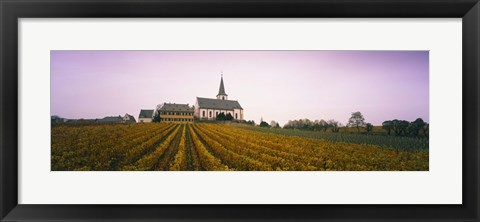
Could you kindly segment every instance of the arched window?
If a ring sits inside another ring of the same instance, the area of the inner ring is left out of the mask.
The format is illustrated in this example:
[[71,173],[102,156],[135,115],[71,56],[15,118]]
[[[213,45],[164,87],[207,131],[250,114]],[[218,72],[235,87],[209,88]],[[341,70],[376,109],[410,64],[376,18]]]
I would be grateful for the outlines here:
[[202,116],[205,117],[205,111],[203,109],[202,114]]
[[238,119],[238,113],[235,113],[235,119]]
[[209,111],[209,116],[211,119],[212,115],[212,111]]

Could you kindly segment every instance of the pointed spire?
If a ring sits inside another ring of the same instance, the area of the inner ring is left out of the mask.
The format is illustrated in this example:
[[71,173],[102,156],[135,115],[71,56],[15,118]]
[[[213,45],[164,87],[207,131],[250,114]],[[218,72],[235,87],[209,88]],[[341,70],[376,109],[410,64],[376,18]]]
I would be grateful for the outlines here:
[[219,92],[217,96],[220,95],[227,95],[225,92],[225,90],[223,80],[223,72],[222,70],[221,79],[219,90]]

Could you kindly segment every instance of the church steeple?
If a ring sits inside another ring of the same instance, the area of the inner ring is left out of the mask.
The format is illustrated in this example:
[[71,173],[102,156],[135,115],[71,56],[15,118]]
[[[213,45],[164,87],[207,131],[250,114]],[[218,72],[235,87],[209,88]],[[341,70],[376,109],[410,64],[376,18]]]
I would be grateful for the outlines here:
[[226,100],[228,100],[228,96],[225,92],[225,90],[223,80],[223,72],[222,70],[221,79],[218,95],[217,93],[217,99]]

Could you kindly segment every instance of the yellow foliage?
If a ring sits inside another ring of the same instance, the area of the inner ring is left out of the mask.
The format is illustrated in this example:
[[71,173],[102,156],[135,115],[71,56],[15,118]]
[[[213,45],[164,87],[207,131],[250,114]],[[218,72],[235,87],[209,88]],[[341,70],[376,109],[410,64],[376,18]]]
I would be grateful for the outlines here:
[[52,170],[156,170],[158,165],[162,163],[162,169],[178,171],[189,170],[213,170],[270,171],[274,170],[289,171],[320,171],[324,170],[343,171],[390,171],[407,170],[412,171],[429,169],[429,157],[428,150],[421,150],[411,151],[386,148],[375,145],[338,142],[331,142],[319,139],[259,132],[243,129],[234,125],[208,124],[149,123],[149,124],[84,125],[80,126],[70,125],[52,126]]

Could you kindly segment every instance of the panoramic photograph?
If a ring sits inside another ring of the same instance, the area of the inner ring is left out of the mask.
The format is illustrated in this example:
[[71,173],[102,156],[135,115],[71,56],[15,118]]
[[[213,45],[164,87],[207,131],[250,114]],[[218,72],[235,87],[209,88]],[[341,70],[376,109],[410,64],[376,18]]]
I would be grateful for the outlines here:
[[338,51],[309,50],[289,51],[168,51],[77,50],[51,50],[50,55],[51,83],[51,171],[429,171],[429,51]]

